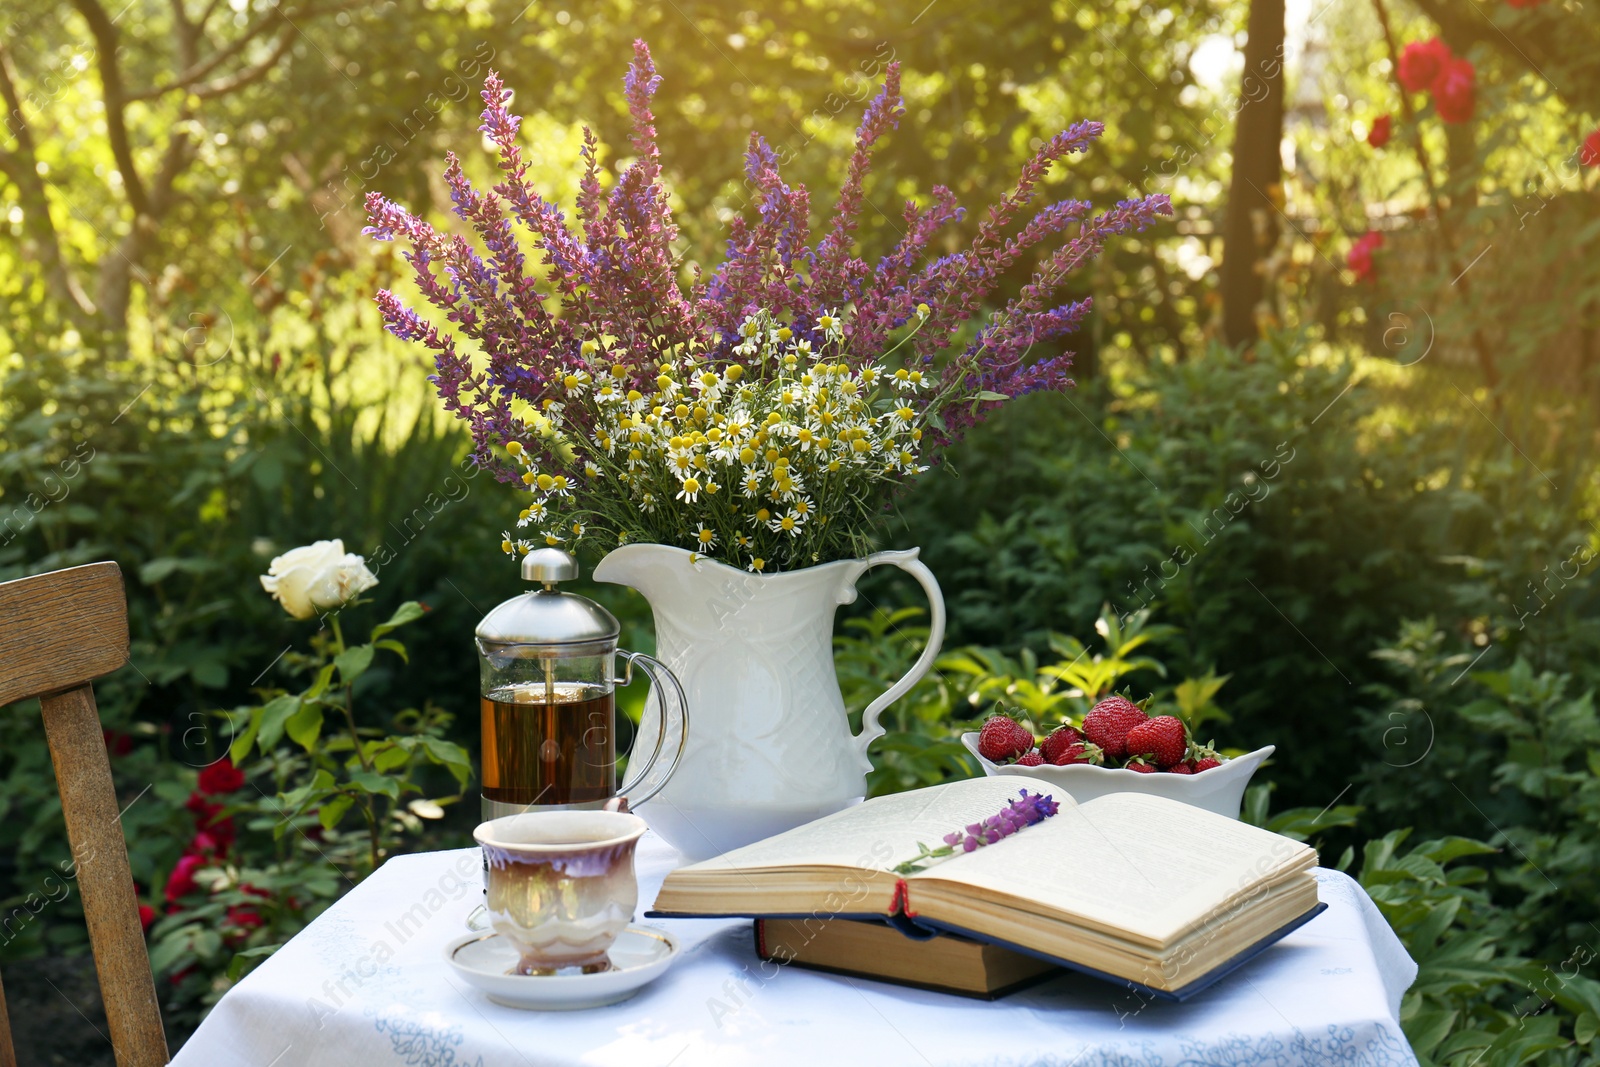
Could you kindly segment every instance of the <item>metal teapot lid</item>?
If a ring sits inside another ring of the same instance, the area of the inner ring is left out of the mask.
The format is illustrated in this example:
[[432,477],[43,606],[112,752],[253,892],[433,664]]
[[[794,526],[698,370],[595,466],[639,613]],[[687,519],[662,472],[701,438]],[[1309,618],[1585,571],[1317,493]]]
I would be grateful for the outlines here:
[[601,605],[579,595],[558,591],[557,583],[578,578],[578,561],[568,552],[552,547],[529,551],[520,562],[523,580],[541,583],[544,588],[508,599],[489,612],[474,631],[480,642],[490,645],[565,645],[615,641],[621,631],[616,618]]

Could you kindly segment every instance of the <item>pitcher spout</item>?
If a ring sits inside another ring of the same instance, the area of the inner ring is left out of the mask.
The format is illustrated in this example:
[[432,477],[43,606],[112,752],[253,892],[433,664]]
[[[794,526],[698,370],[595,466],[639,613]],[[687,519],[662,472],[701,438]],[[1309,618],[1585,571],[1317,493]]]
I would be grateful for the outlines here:
[[595,567],[591,575],[595,581],[629,586],[641,593],[653,606],[671,596],[671,592],[683,584],[682,572],[692,554],[680,548],[652,543],[637,543],[620,546],[608,553]]

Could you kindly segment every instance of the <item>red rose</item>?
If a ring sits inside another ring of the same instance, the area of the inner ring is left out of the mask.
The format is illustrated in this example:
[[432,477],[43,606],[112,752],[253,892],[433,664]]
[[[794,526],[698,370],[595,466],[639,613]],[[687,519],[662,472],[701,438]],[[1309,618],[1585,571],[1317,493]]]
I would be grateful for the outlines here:
[[1580,148],[1579,157],[1580,164],[1584,166],[1600,166],[1600,129],[1596,129],[1584,142]]
[[228,759],[223,758],[205,767],[199,772],[198,785],[201,792],[210,795],[217,795],[232,792],[243,786],[246,780],[244,773],[240,770]]
[[231,817],[224,817],[213,822],[210,826],[206,827],[204,831],[220,844],[225,854],[227,847],[236,841],[236,827]]
[[211,823],[223,809],[223,806],[206,800],[204,794],[197,792],[193,792],[185,803],[185,807],[194,814],[197,827],[205,827]]
[[1374,252],[1386,243],[1383,234],[1376,232],[1368,232],[1354,242],[1347,254],[1347,265],[1355,274],[1359,281],[1369,281],[1375,277],[1376,271],[1373,256]]
[[184,896],[195,891],[197,887],[194,876],[195,872],[203,866],[205,861],[201,855],[187,854],[179,859],[167,881],[163,896],[170,903],[174,903]]
[[1398,62],[1397,78],[1406,90],[1412,92],[1422,92],[1431,87],[1452,57],[1449,47],[1438,36],[1426,41],[1409,43],[1404,48]]
[[1377,149],[1383,148],[1390,140],[1392,133],[1392,117],[1384,114],[1375,120],[1367,136],[1367,142],[1372,148]]
[[[241,944],[248,936],[249,932],[265,925],[267,921],[254,906],[240,904],[228,906],[224,926],[233,928],[224,936],[228,943],[235,946]],[[239,887],[241,892],[253,896],[270,897],[269,893],[248,884],[244,884]]]
[[231,819],[224,819],[212,827],[198,831],[187,848],[185,854],[208,858],[214,856],[224,859],[235,836],[234,828]]
[[1433,85],[1433,92],[1436,111],[1444,123],[1463,123],[1472,119],[1475,108],[1475,69],[1471,62],[1463,58],[1449,59]]
[[154,908],[147,904],[139,904],[139,914],[142,927],[144,932],[148,933],[156,918],[156,913]]
[[123,756],[129,754],[133,748],[133,739],[129,734],[119,731],[115,731],[103,728],[102,732],[104,741],[109,754],[113,756]]

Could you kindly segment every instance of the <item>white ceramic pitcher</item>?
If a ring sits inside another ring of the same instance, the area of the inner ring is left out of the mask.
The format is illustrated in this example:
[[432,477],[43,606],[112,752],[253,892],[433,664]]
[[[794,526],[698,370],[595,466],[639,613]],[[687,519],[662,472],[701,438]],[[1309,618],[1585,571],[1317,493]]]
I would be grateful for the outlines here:
[[[693,723],[677,772],[650,804],[649,824],[689,859],[707,858],[840,810],[864,797],[869,744],[884,733],[878,714],[926,675],[938,653],[945,626],[945,609],[938,583],[913,548],[769,575],[752,574],[676,547],[637,543],[613,550],[593,570],[595,580],[628,585],[642,592],[654,611],[658,658],[682,682]],[[864,710],[861,734],[852,735],[834,667],[832,637],[835,610],[856,600],[855,583],[869,568],[887,564],[902,568],[921,584],[931,602],[929,642],[910,671]],[[656,717],[647,711],[636,750],[651,751]]]

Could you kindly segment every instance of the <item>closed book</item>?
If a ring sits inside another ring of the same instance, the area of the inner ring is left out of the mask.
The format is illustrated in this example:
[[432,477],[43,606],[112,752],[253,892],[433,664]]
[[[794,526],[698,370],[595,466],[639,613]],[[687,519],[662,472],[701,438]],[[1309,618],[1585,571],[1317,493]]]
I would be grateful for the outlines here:
[[1053,962],[954,934],[914,940],[886,922],[839,919],[830,920],[773,918],[755,920],[757,952],[763,960],[986,999],[997,999],[1061,971]]
[[[1314,874],[1316,851],[1300,842],[1167,798],[1135,793],[1110,793],[1079,804],[1045,781],[1012,776],[971,779],[874,799],[754,844],[669,873],[648,915],[659,917],[711,917],[867,919],[891,923],[910,939],[950,933],[1034,956],[1165,999],[1183,1000],[1206,988],[1321,911]],[[978,823],[1015,799],[1019,788],[1056,797],[1059,813],[991,844],[940,860],[910,874],[895,872],[924,845],[937,844],[949,830]]]

